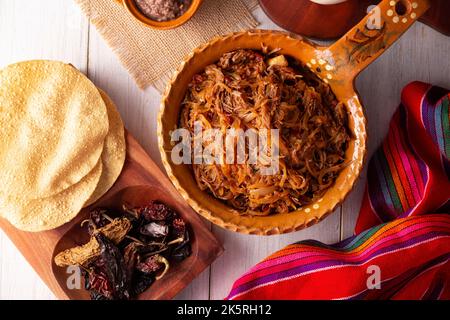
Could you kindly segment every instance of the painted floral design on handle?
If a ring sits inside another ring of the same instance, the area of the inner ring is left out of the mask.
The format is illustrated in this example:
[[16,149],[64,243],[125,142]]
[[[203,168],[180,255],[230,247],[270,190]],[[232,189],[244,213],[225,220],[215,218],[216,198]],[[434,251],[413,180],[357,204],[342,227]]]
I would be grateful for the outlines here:
[[362,30],[358,28],[353,34],[347,36],[347,41],[351,43],[354,47],[351,52],[349,56],[349,62],[358,63],[364,62],[364,61],[372,56],[380,50],[385,49],[386,45],[384,39],[386,32],[386,24],[384,21],[380,29],[369,29],[366,25]]
[[[318,55],[330,66],[333,71],[329,78],[351,79],[355,77],[386,50],[406,31],[411,27],[413,23],[429,9],[430,5],[430,0],[383,0],[379,5],[371,7],[366,17],[343,37],[328,48],[324,48]],[[338,73],[342,75],[341,77],[333,77]]]

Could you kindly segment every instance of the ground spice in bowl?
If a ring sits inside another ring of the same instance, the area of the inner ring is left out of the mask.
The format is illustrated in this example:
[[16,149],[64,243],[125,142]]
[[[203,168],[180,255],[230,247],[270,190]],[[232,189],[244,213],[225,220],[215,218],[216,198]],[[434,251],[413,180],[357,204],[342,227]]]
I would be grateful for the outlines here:
[[135,0],[136,5],[142,13],[146,16],[151,19],[159,22],[173,20],[181,16],[188,10],[192,3],[192,0]]

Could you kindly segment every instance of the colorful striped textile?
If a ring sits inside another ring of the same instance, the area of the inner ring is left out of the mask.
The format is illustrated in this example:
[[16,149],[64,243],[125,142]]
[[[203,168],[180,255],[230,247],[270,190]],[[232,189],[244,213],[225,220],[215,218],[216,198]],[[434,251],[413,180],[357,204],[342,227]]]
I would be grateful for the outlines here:
[[357,235],[334,245],[327,245],[311,240],[290,245],[256,265],[235,282],[227,299],[370,299],[450,299],[450,179],[449,150],[450,146],[449,113],[449,91],[419,82],[414,82],[405,88],[402,95],[402,105],[393,117],[387,138],[369,162],[368,175],[368,184],[355,231]]
[[449,91],[420,82],[410,83],[402,92],[402,104],[393,117],[390,126],[388,135],[382,145],[369,162],[368,175],[368,182],[355,232],[358,233],[380,223],[403,217],[426,214],[432,212],[440,212],[450,199],[450,146]]
[[[251,269],[236,281],[227,299],[235,300],[240,299],[416,299],[429,298],[450,299],[450,215],[434,215],[403,218],[390,223],[379,225],[336,245],[329,246],[313,241],[303,241],[289,246],[269,257]],[[369,289],[367,284],[373,271],[378,268],[380,272],[380,289]]]

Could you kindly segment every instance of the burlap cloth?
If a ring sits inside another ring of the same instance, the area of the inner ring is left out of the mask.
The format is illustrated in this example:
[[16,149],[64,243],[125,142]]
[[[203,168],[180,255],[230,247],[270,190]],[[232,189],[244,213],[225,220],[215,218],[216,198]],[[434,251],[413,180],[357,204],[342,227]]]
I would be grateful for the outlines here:
[[151,85],[155,86],[157,90],[163,91],[165,86],[173,71],[178,67],[185,56],[195,48],[215,36],[232,32],[256,27],[258,23],[251,14],[252,10],[257,7],[257,0],[205,0],[198,11],[190,21],[175,29],[163,31],[155,30],[142,25],[123,7],[114,0],[74,0],[79,6],[118,57],[124,66],[132,76],[140,88],[145,88]]

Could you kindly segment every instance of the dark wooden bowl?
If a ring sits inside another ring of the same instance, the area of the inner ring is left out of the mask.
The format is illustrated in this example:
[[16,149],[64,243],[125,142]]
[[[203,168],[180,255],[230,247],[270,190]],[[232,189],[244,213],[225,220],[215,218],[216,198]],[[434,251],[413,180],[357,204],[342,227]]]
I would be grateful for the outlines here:
[[[325,40],[336,39],[342,36],[348,31],[367,14],[367,9],[369,6],[379,4],[381,0],[349,0],[345,2],[334,5],[322,5],[314,3],[309,0],[259,0],[261,7],[270,18],[279,26],[287,30],[307,37]],[[450,35],[450,20],[448,17],[450,10],[450,0],[433,0],[432,5],[428,12],[419,20],[429,25],[443,34]]]
[[343,35],[361,20],[365,16],[366,12],[364,7],[359,0],[351,0],[341,3],[333,5],[322,5],[306,0],[260,0],[260,5],[267,15],[279,26],[287,30],[307,37],[319,39],[336,39]]
[[[169,299],[174,296],[190,282],[194,276],[202,272],[208,265],[217,252],[208,250],[204,250],[206,243],[200,243],[197,234],[195,226],[188,225],[191,243],[192,253],[189,257],[178,263],[172,263],[168,272],[161,280],[155,282],[143,293],[137,299],[142,300]],[[128,204],[132,207],[137,207],[147,205],[151,200],[156,200],[166,204],[176,211],[188,222],[189,218],[180,205],[167,191],[158,187],[142,185],[126,188],[90,207],[84,209],[77,218],[78,222],[82,221],[88,217],[91,210],[95,208],[108,208],[115,212],[121,212],[121,208],[124,203]],[[87,226],[81,227],[80,223],[74,223],[73,225],[55,246],[53,257],[63,250],[87,243],[89,240],[89,236],[87,232]],[[79,290],[73,289],[69,289],[66,283],[72,273],[67,273],[67,268],[58,267],[53,262],[52,267],[55,277],[62,289],[70,299],[81,300],[86,300],[90,299],[88,292],[82,288]]]

